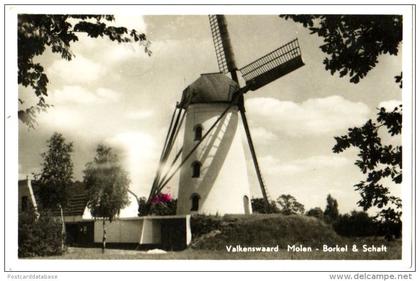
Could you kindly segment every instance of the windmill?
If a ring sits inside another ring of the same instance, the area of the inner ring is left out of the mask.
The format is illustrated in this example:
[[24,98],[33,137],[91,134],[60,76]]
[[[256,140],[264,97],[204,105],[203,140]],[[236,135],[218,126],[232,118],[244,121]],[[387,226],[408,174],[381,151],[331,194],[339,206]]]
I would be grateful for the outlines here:
[[[267,210],[269,211],[269,200],[261,172],[246,115],[244,100],[244,93],[256,90],[293,71],[304,65],[297,38],[249,64],[239,69],[237,68],[228,32],[226,18],[222,15],[209,15],[211,33],[215,48],[217,61],[220,72],[203,74],[183,91],[181,100],[177,104],[173,113],[161,155],[158,169],[147,201],[140,213],[148,214],[152,201],[180,170],[180,177],[177,210],[177,214],[201,213],[212,214],[218,214],[237,213],[242,214],[251,213],[250,192],[248,183],[244,152],[241,140],[240,119],[242,122],[255,170]],[[184,136],[183,145],[177,152],[172,153],[176,139],[184,122]],[[238,76],[238,71],[245,81],[245,86],[240,87]],[[173,158],[169,161],[171,154]]]

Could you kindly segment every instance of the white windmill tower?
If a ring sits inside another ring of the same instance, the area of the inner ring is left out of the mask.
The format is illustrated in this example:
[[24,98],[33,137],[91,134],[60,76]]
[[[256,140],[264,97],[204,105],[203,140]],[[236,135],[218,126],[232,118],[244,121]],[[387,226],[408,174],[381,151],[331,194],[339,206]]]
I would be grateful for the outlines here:
[[[244,151],[241,141],[241,120],[245,131],[255,169],[265,203],[269,209],[267,195],[255,151],[245,112],[243,95],[250,90],[255,90],[291,72],[304,65],[297,39],[286,44],[244,67],[239,70],[246,83],[244,87],[240,87],[237,75],[237,69],[228,33],[226,21],[224,15],[210,15],[209,19],[220,73],[203,74],[183,91],[182,99],[177,105],[173,114],[162,153],[159,167],[146,206],[146,214],[153,198],[154,199],[179,170],[180,176],[177,207],[177,214],[181,215],[194,213],[209,214],[247,214],[252,213],[250,191]],[[183,145],[169,165],[168,159],[182,125],[185,121]]]

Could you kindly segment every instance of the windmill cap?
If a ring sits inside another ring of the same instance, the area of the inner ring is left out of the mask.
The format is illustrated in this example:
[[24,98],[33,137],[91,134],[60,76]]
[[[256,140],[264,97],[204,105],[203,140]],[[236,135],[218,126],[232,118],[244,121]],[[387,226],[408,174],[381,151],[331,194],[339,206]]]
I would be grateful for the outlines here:
[[187,108],[189,104],[206,103],[212,103],[231,102],[233,93],[240,89],[237,83],[222,73],[209,73],[207,74],[203,74],[183,91],[182,98],[179,104],[179,106],[183,108]]

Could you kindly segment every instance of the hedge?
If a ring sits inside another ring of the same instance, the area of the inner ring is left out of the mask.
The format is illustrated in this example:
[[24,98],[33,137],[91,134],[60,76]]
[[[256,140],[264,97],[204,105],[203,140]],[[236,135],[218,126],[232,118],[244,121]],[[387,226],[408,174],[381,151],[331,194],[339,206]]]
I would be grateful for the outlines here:
[[33,212],[23,212],[19,214],[18,229],[18,257],[50,256],[55,255],[63,255],[62,242],[62,227],[59,219],[55,218],[49,213],[42,213],[37,221]]

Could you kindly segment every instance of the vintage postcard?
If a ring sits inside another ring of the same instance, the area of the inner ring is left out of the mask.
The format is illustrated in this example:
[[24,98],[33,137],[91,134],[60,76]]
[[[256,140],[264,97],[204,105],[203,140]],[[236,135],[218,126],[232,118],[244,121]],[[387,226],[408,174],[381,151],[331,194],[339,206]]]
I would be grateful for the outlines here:
[[[371,272],[382,272],[382,279],[411,279],[415,266],[415,126],[414,34],[415,7],[410,5],[318,5],[308,6],[278,5],[16,5],[4,5],[5,43],[5,268],[9,279],[16,279],[19,272],[48,272],[42,279],[49,279],[64,271],[220,271],[353,272],[349,279],[375,279]],[[328,279],[345,278],[337,273]]]

